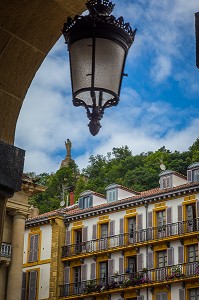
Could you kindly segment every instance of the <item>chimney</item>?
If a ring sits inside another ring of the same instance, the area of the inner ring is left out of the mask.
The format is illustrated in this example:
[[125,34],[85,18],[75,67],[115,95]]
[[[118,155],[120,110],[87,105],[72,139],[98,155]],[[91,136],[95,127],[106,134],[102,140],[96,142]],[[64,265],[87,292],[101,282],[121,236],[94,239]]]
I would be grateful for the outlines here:
[[70,206],[74,205],[74,192],[70,192]]

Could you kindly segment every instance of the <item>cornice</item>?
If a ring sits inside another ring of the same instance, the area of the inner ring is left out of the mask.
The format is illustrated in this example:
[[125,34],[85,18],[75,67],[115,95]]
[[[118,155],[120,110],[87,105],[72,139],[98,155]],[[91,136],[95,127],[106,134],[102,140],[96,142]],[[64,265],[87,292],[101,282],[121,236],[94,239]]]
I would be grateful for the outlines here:
[[195,193],[199,191],[199,183],[197,182],[198,183],[187,186],[181,186],[177,188],[175,188],[171,190],[161,191],[161,193],[157,193],[152,195],[145,196],[141,196],[132,197],[121,200],[114,203],[110,206],[99,207],[95,209],[94,208],[90,210],[85,212],[84,210],[81,212],[78,211],[77,213],[70,216],[65,216],[64,220],[65,224],[69,223],[69,222],[96,216],[118,211],[125,209],[134,208],[143,205],[147,206],[146,205],[157,202],[170,199]]

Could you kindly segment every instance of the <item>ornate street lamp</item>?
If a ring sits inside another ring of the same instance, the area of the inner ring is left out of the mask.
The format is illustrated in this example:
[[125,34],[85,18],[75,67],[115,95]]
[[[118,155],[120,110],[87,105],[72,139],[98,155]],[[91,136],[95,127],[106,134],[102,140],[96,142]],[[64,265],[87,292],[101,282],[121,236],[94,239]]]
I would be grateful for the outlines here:
[[88,125],[92,135],[96,135],[99,131],[101,126],[99,121],[102,119],[105,108],[118,105],[122,79],[124,75],[124,69],[127,53],[134,40],[136,30],[133,31],[128,23],[124,23],[123,17],[116,19],[111,13],[115,5],[107,0],[90,0],[85,4],[89,11],[89,15],[83,16],[75,16],[73,20],[69,17],[64,25],[63,32],[69,51],[71,76],[72,84],[73,102],[74,106],[82,106],[86,108],[88,117],[90,121]]

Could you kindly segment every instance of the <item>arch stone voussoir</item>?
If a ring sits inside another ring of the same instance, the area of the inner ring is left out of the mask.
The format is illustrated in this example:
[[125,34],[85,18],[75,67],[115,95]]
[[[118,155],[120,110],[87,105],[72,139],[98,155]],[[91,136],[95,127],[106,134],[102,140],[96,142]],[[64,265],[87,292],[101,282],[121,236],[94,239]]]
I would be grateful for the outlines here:
[[14,143],[15,130],[18,117],[24,98],[35,74],[49,51],[60,37],[62,27],[68,16],[73,17],[77,14],[81,14],[85,8],[84,0],[34,0],[2,0],[0,3],[0,129],[0,140],[11,144]]

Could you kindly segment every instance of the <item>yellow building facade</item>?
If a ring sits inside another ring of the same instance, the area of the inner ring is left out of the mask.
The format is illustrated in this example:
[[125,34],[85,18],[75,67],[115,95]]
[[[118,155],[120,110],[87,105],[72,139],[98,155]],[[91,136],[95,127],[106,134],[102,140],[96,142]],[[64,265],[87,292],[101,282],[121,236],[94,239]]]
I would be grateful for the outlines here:
[[[39,279],[35,281],[36,291],[33,300],[48,299],[123,300],[190,300],[197,299],[199,292],[199,271],[198,250],[199,228],[199,163],[194,163],[187,169],[187,177],[169,170],[164,170],[160,175],[160,187],[155,189],[138,193],[116,184],[109,185],[106,190],[106,196],[90,191],[82,193],[79,200],[79,206],[59,210],[48,217],[48,223],[51,228],[51,252],[48,281],[49,293],[47,299],[39,296],[43,282]],[[28,248],[32,234],[40,234],[42,226],[38,227],[38,219],[30,219],[27,224],[27,240],[24,245]],[[26,277],[31,268],[45,263],[38,257],[35,266],[25,265]],[[44,238],[44,233],[40,239]]]

